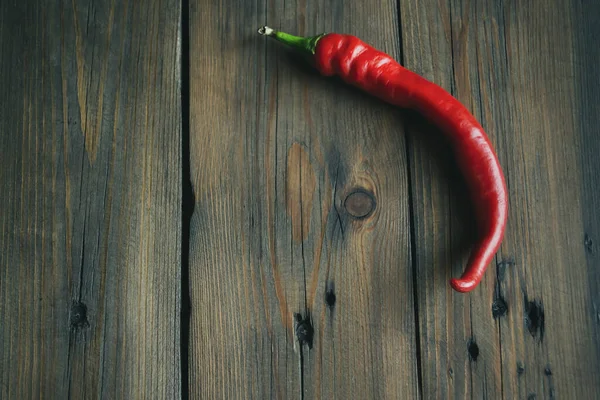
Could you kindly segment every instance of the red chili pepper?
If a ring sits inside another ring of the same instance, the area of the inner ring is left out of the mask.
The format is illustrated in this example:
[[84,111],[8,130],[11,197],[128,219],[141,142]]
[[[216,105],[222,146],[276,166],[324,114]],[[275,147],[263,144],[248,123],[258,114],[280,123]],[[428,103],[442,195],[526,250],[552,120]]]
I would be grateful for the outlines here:
[[492,260],[503,239],[508,211],[507,191],[503,174],[497,157],[484,130],[471,113],[455,98],[442,88],[400,65],[390,56],[374,48],[353,36],[333,33],[304,38],[277,31],[265,26],[259,29],[260,34],[272,37],[279,41],[311,56],[316,68],[324,76],[338,75],[347,83],[355,86],[387,102],[400,107],[414,109],[436,124],[449,139],[460,169],[466,181],[475,210],[479,236],[465,270],[460,279],[451,279],[450,284],[457,292],[469,292],[479,284],[488,265]]

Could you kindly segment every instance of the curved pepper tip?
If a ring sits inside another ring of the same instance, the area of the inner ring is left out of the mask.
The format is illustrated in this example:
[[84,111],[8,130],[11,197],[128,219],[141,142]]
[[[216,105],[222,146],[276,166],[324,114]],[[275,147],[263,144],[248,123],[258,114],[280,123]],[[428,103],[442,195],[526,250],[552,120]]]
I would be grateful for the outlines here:
[[454,278],[450,280],[450,284],[453,289],[458,292],[463,293],[469,292],[475,288],[477,284],[475,282],[468,280],[464,280]]

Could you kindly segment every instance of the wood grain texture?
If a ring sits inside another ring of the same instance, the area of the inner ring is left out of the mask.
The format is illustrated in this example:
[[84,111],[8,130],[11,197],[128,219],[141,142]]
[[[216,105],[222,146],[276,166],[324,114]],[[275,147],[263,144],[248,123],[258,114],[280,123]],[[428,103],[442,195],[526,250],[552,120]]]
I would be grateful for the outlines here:
[[181,118],[179,65],[180,11],[179,1],[48,1],[42,8],[37,1],[1,1],[0,7],[0,219],[0,399],[53,398],[178,398],[181,394],[179,337],[181,217]]
[[[190,288],[192,308],[190,342],[190,398],[204,398],[392,398],[402,393],[409,399],[418,395],[417,360],[410,253],[407,163],[402,119],[396,110],[333,81],[319,77],[281,46],[258,35],[255,30],[265,23],[298,34],[316,34],[325,30],[354,31],[391,53],[399,56],[397,11],[395,1],[313,3],[216,0],[190,3],[191,176],[197,202],[191,223]],[[346,197],[360,188],[375,199],[375,209],[365,218],[353,218],[344,207]],[[300,343],[295,331],[300,331],[305,338],[312,327],[312,343]],[[299,324],[296,313],[301,322],[308,318],[311,326]]]
[[579,85],[576,89],[576,129],[580,134],[582,194],[581,199],[582,220],[584,231],[583,243],[585,248],[587,267],[587,286],[583,290],[588,290],[590,303],[585,307],[584,312],[586,316],[591,316],[596,348],[596,360],[600,360],[600,195],[600,162],[598,158],[600,151],[600,141],[598,137],[598,128],[600,121],[600,76],[596,71],[596,66],[600,64],[600,51],[595,46],[596,38],[600,37],[600,5],[592,1],[584,1],[576,4],[574,11],[574,22],[573,39],[575,47],[575,72],[574,83]]
[[[591,212],[598,192],[597,167],[591,167],[589,146],[597,146],[597,137],[591,139],[591,127],[598,119],[590,108],[600,88],[592,70],[593,61],[590,28],[598,5],[575,6],[571,1],[539,2],[473,2],[451,1],[447,6],[436,1],[419,2],[401,1],[405,66],[426,75],[452,92],[479,118],[498,151],[506,175],[510,196],[510,214],[505,242],[478,290],[464,297],[445,290],[451,264],[456,275],[465,264],[462,241],[468,218],[454,219],[465,212],[460,179],[449,190],[439,172],[454,164],[437,161],[433,164],[417,137],[436,132],[419,124],[409,131],[413,188],[417,274],[418,301],[424,398],[599,398],[600,390],[598,323],[598,264],[587,244],[599,224],[597,209]],[[575,42],[584,40],[590,47],[580,44],[580,54],[574,53]],[[580,87],[582,80],[590,86]]]
[[[499,333],[492,315],[491,306],[494,298],[495,276],[493,270],[489,270],[476,290],[466,295],[452,291],[448,283],[451,277],[459,276],[465,267],[474,237],[475,223],[465,185],[446,142],[438,129],[417,116],[410,121],[408,135],[412,193],[417,301],[421,356],[423,391],[424,398],[496,398],[502,396],[501,367]],[[490,45],[477,29],[481,24],[475,2],[464,4],[456,1],[447,3],[400,1],[404,60],[405,66],[443,87],[458,98],[483,124],[494,144],[496,129],[489,129],[495,118],[488,112],[490,97],[480,88],[490,79],[480,75],[479,62],[494,62],[493,57],[503,50],[500,46],[480,56],[476,45]]]
[[[467,350],[467,341],[471,336],[469,300],[467,296],[454,294],[448,284],[450,278],[459,274],[465,258],[463,253],[457,254],[457,245],[464,241],[466,229],[462,229],[465,213],[455,216],[464,197],[454,197],[460,194],[460,186],[455,190],[453,183],[459,180],[453,172],[456,168],[439,131],[419,116],[415,115],[407,121],[408,126],[407,139],[411,184],[414,255],[417,301],[415,305],[418,311],[417,320],[419,327],[423,398],[462,398],[471,385],[470,366]],[[399,4],[402,30],[403,60],[405,66],[448,90],[453,89],[450,9],[448,4],[424,4],[402,0]]]
[[[512,141],[507,140],[500,144],[507,164],[514,206],[510,217],[514,226],[502,251],[504,259],[514,259],[515,265],[509,268],[500,287],[509,304],[514,304],[515,311],[501,322],[503,357],[509,364],[524,363],[526,372],[515,382],[515,368],[503,370],[504,392],[507,397],[536,393],[539,398],[600,398],[600,342],[598,338],[598,319],[593,310],[600,291],[597,278],[598,268],[586,263],[585,227],[598,226],[599,220],[583,221],[590,206],[588,191],[595,191],[586,178],[595,173],[582,163],[582,156],[590,149],[584,149],[582,137],[589,137],[589,130],[581,131],[581,122],[585,116],[578,96],[580,77],[578,65],[585,65],[590,60],[574,54],[575,43],[584,27],[576,22],[592,9],[577,11],[576,2],[555,1],[552,7],[536,2],[522,7],[517,13],[510,3],[504,10],[507,20],[506,35],[511,44],[507,61],[512,93],[508,107],[514,118]],[[596,16],[600,4],[594,6]]]

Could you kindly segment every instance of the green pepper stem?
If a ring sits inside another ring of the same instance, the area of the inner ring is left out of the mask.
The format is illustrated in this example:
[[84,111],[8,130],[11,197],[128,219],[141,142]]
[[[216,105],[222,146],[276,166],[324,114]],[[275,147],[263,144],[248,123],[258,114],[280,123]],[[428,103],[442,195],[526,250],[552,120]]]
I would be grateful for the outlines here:
[[315,54],[316,45],[318,41],[323,35],[320,35],[312,37],[304,37],[296,36],[283,32],[277,31],[267,26],[264,26],[257,30],[260,35],[271,37],[280,42],[295,49],[305,53],[311,54]]

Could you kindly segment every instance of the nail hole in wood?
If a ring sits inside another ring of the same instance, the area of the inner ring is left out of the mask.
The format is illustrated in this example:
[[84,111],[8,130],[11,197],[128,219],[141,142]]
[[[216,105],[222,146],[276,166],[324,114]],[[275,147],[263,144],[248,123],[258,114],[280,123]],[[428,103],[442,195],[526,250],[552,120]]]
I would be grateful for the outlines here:
[[326,292],[325,296],[325,300],[328,307],[333,308],[335,305],[336,301],[336,297],[333,282],[329,282]]
[[74,302],[71,308],[70,323],[72,328],[82,328],[88,326],[87,313],[87,307],[84,303],[78,302]]
[[375,208],[376,204],[374,196],[370,193],[362,189],[358,189],[350,193],[346,198],[344,202],[344,206],[347,212],[353,217],[357,219],[362,219],[367,217],[372,214]]
[[295,332],[298,339],[301,345],[306,344],[308,345],[309,349],[312,349],[314,330],[312,325],[311,320],[309,315],[303,317],[298,313],[295,314],[296,325]]
[[468,341],[467,345],[469,357],[472,361],[476,362],[479,355],[479,348],[477,344],[473,338],[472,338]]
[[593,254],[593,247],[594,243],[592,239],[589,234],[585,233],[584,238],[584,244],[587,251],[591,254]]
[[545,317],[543,305],[539,300],[529,301],[526,295],[524,297],[525,324],[532,337],[537,338],[542,342],[544,334],[545,326]]
[[505,315],[506,315],[508,307],[506,301],[501,297],[497,297],[492,304],[492,310],[493,318],[496,319]]

